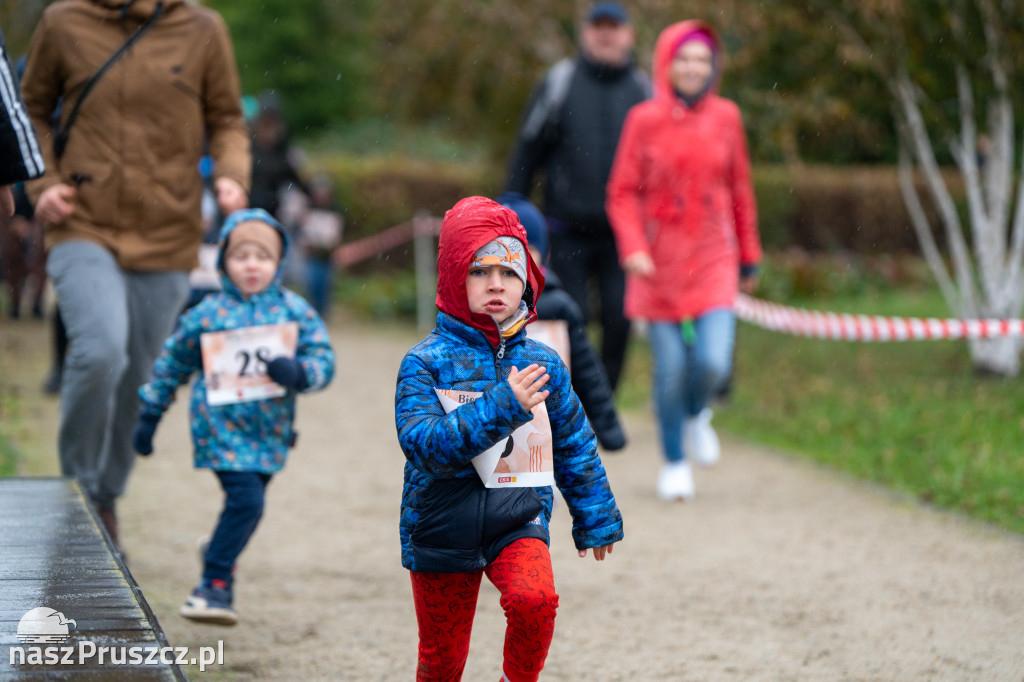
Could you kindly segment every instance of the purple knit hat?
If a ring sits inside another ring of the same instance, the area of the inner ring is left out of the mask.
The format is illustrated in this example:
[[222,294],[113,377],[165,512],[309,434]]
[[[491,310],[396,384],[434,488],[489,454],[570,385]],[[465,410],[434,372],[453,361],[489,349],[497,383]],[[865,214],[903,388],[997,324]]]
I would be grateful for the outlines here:
[[691,41],[697,41],[702,43],[709,47],[713,55],[717,52],[718,47],[714,38],[705,30],[698,28],[683,34],[676,41],[670,54],[675,56],[684,43]]

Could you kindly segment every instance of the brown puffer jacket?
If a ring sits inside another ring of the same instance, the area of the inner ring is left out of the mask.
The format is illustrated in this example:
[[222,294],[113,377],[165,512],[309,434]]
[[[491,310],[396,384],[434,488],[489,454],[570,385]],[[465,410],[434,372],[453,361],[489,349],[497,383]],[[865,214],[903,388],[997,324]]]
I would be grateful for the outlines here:
[[185,270],[195,266],[201,236],[200,205],[202,190],[198,167],[206,134],[218,177],[232,177],[248,191],[251,166],[249,137],[241,111],[240,87],[228,30],[218,13],[181,0],[163,0],[164,12],[153,26],[97,83],[83,103],[59,163],[53,152],[52,114],[62,99],[61,119],[65,121],[88,80],[154,11],[159,0],[64,0],[48,6],[32,38],[22,85],[24,98],[45,153],[47,174],[27,186],[33,203],[50,186],[62,182],[77,187],[74,213],[63,223],[46,225],[47,247],[69,239],[89,240],[110,249],[124,270]]

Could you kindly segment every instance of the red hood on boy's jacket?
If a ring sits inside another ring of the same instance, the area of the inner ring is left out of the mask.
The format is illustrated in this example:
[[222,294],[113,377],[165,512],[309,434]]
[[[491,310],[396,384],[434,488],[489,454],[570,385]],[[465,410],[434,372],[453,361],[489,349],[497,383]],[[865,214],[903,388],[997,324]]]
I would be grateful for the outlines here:
[[[500,236],[512,236],[527,245],[526,233],[515,212],[485,197],[473,196],[462,199],[445,214],[440,233],[437,267],[438,276],[436,304],[439,310],[484,332],[494,347],[499,345],[499,334],[494,318],[488,314],[470,313],[466,288],[466,278],[472,257],[479,248]],[[535,318],[534,305],[544,286],[544,276],[527,249],[528,281],[523,297],[530,311],[530,319]]]

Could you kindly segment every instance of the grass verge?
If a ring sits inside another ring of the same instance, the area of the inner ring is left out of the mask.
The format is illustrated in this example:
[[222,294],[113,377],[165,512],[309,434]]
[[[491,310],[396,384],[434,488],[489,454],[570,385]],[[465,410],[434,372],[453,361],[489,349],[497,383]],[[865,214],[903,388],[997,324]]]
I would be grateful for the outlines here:
[[[1020,435],[1024,426],[1024,398],[1019,379],[984,378],[974,375],[965,341],[927,341],[872,343],[839,342],[782,335],[742,323],[739,327],[734,388],[729,404],[717,412],[716,422],[726,431],[799,454],[829,466],[909,494],[922,501],[964,513],[1020,534],[1024,532],[1024,459],[1019,456]],[[828,301],[828,308],[836,311],[947,317],[938,295],[894,291]]]
[[13,392],[4,387],[0,387],[0,477],[14,476],[17,472],[17,452],[11,441],[9,430],[18,424],[18,409],[16,397]]

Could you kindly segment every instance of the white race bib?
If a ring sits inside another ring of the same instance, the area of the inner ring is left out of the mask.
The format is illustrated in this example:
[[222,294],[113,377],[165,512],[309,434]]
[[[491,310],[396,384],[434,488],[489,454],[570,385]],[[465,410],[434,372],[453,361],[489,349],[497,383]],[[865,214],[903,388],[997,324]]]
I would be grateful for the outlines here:
[[280,356],[295,357],[298,337],[298,327],[296,321],[277,324],[255,326],[200,334],[200,341],[208,404],[212,406],[244,402],[282,396],[286,394],[288,390],[269,379],[266,366],[269,361]]
[[[491,488],[514,487],[536,487],[554,485],[552,435],[546,406],[543,402],[532,409],[533,419],[513,431],[511,435],[473,458],[472,463],[485,487]],[[481,396],[482,392],[434,389],[446,413],[450,413],[462,405],[472,402]]]

